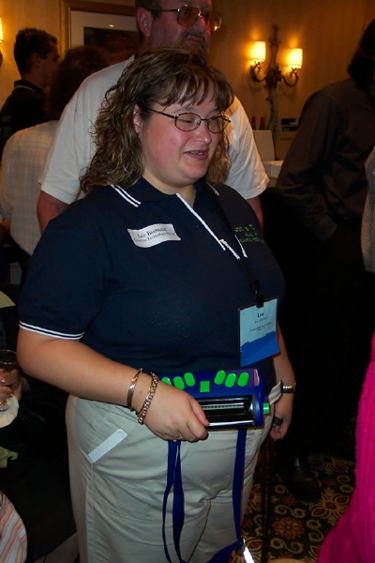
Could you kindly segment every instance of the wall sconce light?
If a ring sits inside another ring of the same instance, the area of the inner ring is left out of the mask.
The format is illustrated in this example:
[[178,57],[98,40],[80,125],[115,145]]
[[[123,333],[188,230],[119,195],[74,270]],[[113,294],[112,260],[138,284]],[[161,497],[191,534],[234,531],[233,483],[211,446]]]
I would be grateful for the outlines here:
[[262,41],[257,41],[253,43],[252,51],[251,53],[254,66],[256,67],[258,72],[260,71],[260,67],[261,63],[265,61],[266,57],[266,42]]
[[303,56],[303,50],[300,48],[293,48],[295,49],[290,49],[287,60],[288,64],[292,71],[295,70],[300,69],[302,68]]
[[[0,43],[2,43],[4,39],[3,38],[2,18],[0,16]],[[3,60],[3,56],[1,50],[0,51],[0,67],[1,67]]]
[[271,51],[270,62],[262,78],[261,75],[261,67],[266,58],[266,42],[260,41],[253,42],[251,53],[250,77],[253,82],[259,83],[264,81],[269,92],[267,99],[270,102],[271,110],[270,118],[266,129],[272,129],[274,141],[275,143],[278,135],[278,123],[276,90],[279,82],[284,82],[288,87],[292,87],[296,85],[299,78],[298,71],[302,66],[302,62],[303,54],[302,49],[290,49],[287,57],[287,61],[290,71],[286,74],[281,71],[277,59],[277,55],[280,43],[278,36],[279,26],[272,26],[273,31],[273,35],[269,40]]
[[276,88],[279,82],[283,81],[287,86],[291,87],[295,86],[298,81],[298,71],[302,66],[302,49],[290,49],[288,55],[288,64],[291,70],[288,75],[283,74],[276,59],[280,41],[278,37],[279,26],[273,25],[274,34],[269,40],[271,51],[271,57],[269,65],[263,77],[260,76],[262,63],[266,58],[266,42],[260,41],[254,42],[251,54],[252,63],[250,67],[250,73],[251,79],[255,82],[260,82],[265,81],[269,88]]

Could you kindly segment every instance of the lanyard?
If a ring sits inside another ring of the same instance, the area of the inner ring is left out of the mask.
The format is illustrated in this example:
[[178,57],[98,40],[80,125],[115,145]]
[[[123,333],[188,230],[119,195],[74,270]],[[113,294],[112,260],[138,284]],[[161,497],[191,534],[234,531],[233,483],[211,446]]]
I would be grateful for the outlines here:
[[259,280],[254,275],[250,259],[247,255],[245,250],[236,235],[233,226],[221,204],[219,196],[214,192],[214,188],[210,184],[205,184],[205,192],[216,209],[223,222],[235,238],[240,248],[240,252],[237,252],[225,239],[219,239],[199,214],[177,193],[177,196],[185,205],[188,209],[201,223],[208,232],[220,246],[224,252],[227,248],[238,262],[249,278],[251,287],[256,299],[256,304],[258,308],[262,308],[264,303],[264,297],[261,291]]
[[187,563],[181,559],[180,546],[180,539],[184,521],[184,498],[182,482],[180,449],[181,447],[181,442],[168,441],[168,459],[167,484],[163,501],[163,520],[162,533],[165,555],[168,562],[171,563],[167,544],[165,526],[166,522],[167,504],[168,498],[173,486],[173,503],[172,507],[173,523],[173,539],[176,553],[180,563]]
[[[168,460],[167,483],[163,501],[163,520],[162,533],[166,560],[171,563],[166,537],[165,525],[166,525],[167,506],[168,498],[173,488],[172,514],[174,547],[179,563],[186,563],[182,558],[180,548],[180,542],[181,534],[184,522],[184,497],[182,481],[181,464],[181,442],[168,441]],[[234,468],[234,472],[232,496],[233,512],[236,535],[236,541],[218,552],[208,563],[221,563],[229,561],[230,556],[233,550],[243,547],[244,543],[241,536],[241,511],[242,489],[244,473],[246,441],[247,429],[239,429],[237,435],[236,452]]]

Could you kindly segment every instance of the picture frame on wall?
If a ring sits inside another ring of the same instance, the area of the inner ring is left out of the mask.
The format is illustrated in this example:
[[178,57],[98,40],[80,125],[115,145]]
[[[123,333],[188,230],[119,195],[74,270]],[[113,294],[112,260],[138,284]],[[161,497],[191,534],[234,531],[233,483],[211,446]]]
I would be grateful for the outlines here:
[[125,60],[136,52],[138,36],[135,13],[135,7],[81,0],[61,0],[61,39],[62,55],[68,48],[83,45],[96,45],[106,50],[109,56],[111,64]]

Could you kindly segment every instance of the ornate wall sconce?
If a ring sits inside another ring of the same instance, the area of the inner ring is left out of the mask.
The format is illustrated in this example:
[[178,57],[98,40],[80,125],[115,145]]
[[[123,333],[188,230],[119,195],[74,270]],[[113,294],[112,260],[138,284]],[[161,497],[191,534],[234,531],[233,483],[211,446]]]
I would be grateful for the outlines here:
[[257,41],[253,43],[251,52],[250,79],[255,83],[265,82],[267,88],[269,93],[267,99],[270,103],[271,111],[267,129],[272,129],[274,141],[276,141],[278,134],[278,112],[276,92],[278,84],[282,82],[289,87],[294,87],[297,83],[299,78],[298,71],[302,66],[303,53],[302,49],[290,49],[287,56],[287,61],[290,71],[286,74],[282,72],[277,61],[277,55],[280,43],[278,36],[279,26],[272,26],[273,34],[269,40],[271,51],[270,61],[268,66],[263,75],[261,74],[262,68],[262,64],[266,59],[266,42],[262,41]]
[[[4,39],[3,38],[2,18],[0,16],[0,43],[2,43]],[[0,67],[1,67],[3,60],[3,56],[1,50],[0,51]]]

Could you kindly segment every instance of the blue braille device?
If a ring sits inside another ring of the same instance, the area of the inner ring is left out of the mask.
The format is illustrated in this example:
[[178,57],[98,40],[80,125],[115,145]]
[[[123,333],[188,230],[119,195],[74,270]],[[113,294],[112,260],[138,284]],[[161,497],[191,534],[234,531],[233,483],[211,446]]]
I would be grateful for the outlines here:
[[264,381],[257,369],[221,370],[209,372],[190,372],[160,376],[161,381],[167,384],[172,385],[189,393],[200,403],[212,428],[239,427],[249,426],[256,427],[263,427],[264,415],[269,413],[269,406]]

